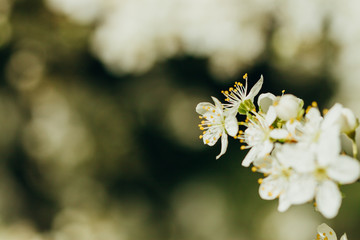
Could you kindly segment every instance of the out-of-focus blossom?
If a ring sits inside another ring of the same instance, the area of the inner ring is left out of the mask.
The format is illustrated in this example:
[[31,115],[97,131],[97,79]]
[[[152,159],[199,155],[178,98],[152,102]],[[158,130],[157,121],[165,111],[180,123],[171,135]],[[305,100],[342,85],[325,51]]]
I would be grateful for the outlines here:
[[[318,233],[316,239],[317,240],[337,240],[337,237],[335,231],[326,224],[324,223],[317,227],[317,231]],[[347,240],[347,236],[345,232],[340,239],[341,240]]]

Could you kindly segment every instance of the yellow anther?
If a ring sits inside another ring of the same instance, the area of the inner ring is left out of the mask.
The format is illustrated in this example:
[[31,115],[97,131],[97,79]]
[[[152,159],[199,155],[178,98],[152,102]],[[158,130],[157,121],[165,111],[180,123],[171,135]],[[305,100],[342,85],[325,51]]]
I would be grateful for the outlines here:
[[215,113],[215,110],[212,110],[213,113]]
[[204,105],[202,108],[205,109],[206,109]]
[[236,135],[232,138],[237,139],[238,136],[237,137]]
[[214,142],[216,139],[216,137],[213,137]]
[[221,116],[221,114],[217,114],[217,116]]
[[242,134],[244,132],[241,130],[239,130],[239,134]]
[[305,112],[308,113],[312,107],[310,106],[308,106]]
[[273,193],[272,195],[272,192],[268,192],[267,196],[268,195],[270,197],[272,197]]
[[199,116],[199,119],[203,119],[203,117],[201,116]]
[[327,235],[324,239],[324,240],[328,240],[328,239]]
[[251,169],[252,172],[256,172],[257,171],[257,167],[253,166]]
[[202,123],[200,124],[205,124],[205,120],[204,120],[200,122]]
[[240,125],[245,125],[245,122],[239,122]]
[[326,115],[327,114],[329,110],[327,109],[323,109],[322,113],[323,111],[323,115]]
[[205,134],[207,132],[205,131],[202,133]]
[[203,135],[201,135],[200,134],[199,139],[202,139],[203,137]]
[[246,145],[245,147],[244,145],[240,147],[241,150],[245,150],[246,149]]
[[229,91],[233,91],[233,88],[231,87],[230,86]]
[[331,234],[329,235],[333,235],[332,231],[328,232]]
[[316,101],[313,101],[311,105],[313,106],[311,107],[317,107],[318,105]]
[[243,79],[246,79],[248,76],[246,72],[243,76]]
[[285,92],[285,90],[282,90],[282,94],[286,93]]
[[261,178],[260,179],[259,177],[258,182],[260,185],[263,181],[263,179]]
[[[244,139],[240,139],[240,143],[243,143],[244,141]],[[239,137],[241,137],[240,135]]]
[[200,127],[200,130],[204,130],[204,127]]
[[290,121],[291,124],[294,123],[295,119],[293,118],[291,118]]
[[208,140],[204,141],[207,143],[205,144],[209,144],[210,141]]
[[228,95],[230,93],[227,91],[225,91],[225,95]]
[[209,117],[213,119],[215,117],[212,115]]
[[317,203],[315,201],[313,205],[315,206],[313,207],[317,207]]

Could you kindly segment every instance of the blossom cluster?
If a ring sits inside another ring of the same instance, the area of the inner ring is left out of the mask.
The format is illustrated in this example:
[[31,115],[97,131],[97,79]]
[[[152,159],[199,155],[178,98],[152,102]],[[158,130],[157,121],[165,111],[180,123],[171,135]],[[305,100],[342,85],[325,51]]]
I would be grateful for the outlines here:
[[[352,111],[338,103],[322,114],[315,101],[305,109],[303,100],[291,94],[283,94],[276,96],[271,93],[263,93],[258,96],[256,108],[254,100],[263,85],[263,76],[248,92],[248,76],[244,74],[244,83],[237,82],[226,91],[222,91],[226,103],[221,103],[217,98],[212,97],[214,104],[206,102],[199,103],[196,108],[201,120],[199,127],[203,132],[200,137],[206,145],[213,146],[221,137],[221,151],[217,159],[225,153],[228,145],[228,135],[237,139],[242,143],[241,150],[249,150],[242,162],[243,167],[248,167],[252,165],[251,171],[263,173],[264,177],[259,179],[259,194],[262,199],[268,200],[279,199],[278,211],[282,212],[287,210],[291,205],[303,204],[314,200],[314,207],[326,218],[334,218],[338,213],[342,200],[342,195],[338,185],[354,183],[360,178],[360,165],[356,158],[357,150],[355,140],[355,131],[359,124],[358,120]],[[341,134],[346,135],[351,141],[353,145],[353,156],[349,156],[342,151],[341,144]],[[238,121],[242,116],[244,121]]]

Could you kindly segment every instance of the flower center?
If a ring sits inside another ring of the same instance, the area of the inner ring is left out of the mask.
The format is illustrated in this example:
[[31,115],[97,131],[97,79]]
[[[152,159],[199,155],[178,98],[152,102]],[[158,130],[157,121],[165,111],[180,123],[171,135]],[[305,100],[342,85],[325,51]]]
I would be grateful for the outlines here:
[[320,181],[324,180],[328,178],[327,173],[325,168],[318,168],[316,169],[314,174],[316,179],[319,181]]

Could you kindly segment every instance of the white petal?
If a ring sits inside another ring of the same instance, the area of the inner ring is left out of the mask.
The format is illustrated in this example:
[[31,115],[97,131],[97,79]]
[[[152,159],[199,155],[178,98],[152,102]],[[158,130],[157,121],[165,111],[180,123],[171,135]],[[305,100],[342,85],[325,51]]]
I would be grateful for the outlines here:
[[221,139],[221,151],[219,155],[215,157],[217,158],[215,159],[218,159],[226,152],[228,144],[228,138],[226,134],[224,133],[223,132]]
[[288,194],[281,194],[279,197],[279,201],[278,210],[279,212],[283,212],[287,210],[291,205],[291,203],[288,197]]
[[259,95],[258,101],[258,105],[264,113],[267,113],[270,106],[273,105],[274,99],[275,101],[276,96],[271,93],[267,93]]
[[317,147],[317,156],[318,162],[320,166],[327,166],[331,164],[336,161],[340,152],[341,148],[340,137],[340,133],[338,128],[334,127],[335,128],[330,128],[322,131],[320,136],[319,139]]
[[239,127],[237,119],[235,116],[236,116],[236,112],[234,110],[235,114],[231,113],[225,118],[225,128],[228,134],[228,135],[233,136],[237,135]]
[[252,88],[247,96],[248,99],[252,99],[250,100],[253,101],[255,96],[258,94],[263,84],[263,76],[261,75],[260,79],[258,81]]
[[352,183],[358,180],[360,176],[360,164],[357,160],[346,155],[340,155],[337,161],[328,168],[327,171],[328,176],[334,180],[335,180],[341,184],[347,184]]
[[316,184],[317,184],[315,179],[309,174],[300,174],[302,175],[297,174],[290,177],[289,184],[287,191],[287,194],[289,199],[292,204],[302,204],[307,202],[313,199],[315,195]]
[[196,112],[201,115],[204,115],[208,110],[209,112],[208,108],[212,109],[211,110],[215,109],[215,106],[212,104],[208,102],[203,102],[199,103],[196,107]]
[[[322,124],[322,128],[324,129],[329,128],[335,125],[339,125],[341,124],[340,122],[341,112],[342,108],[343,108],[341,104],[337,103],[332,107],[331,107],[325,116]],[[341,128],[341,126],[338,127]]]
[[267,178],[263,179],[263,181],[259,187],[259,194],[261,198],[267,200],[271,200],[277,198],[280,194],[286,187],[286,182],[283,178],[279,177],[274,177],[270,175]]
[[256,147],[252,147],[247,154],[242,162],[242,166],[247,167],[249,167],[252,162],[256,159],[258,154],[260,150],[260,149]]
[[270,132],[270,137],[274,139],[285,139],[289,136],[289,132],[287,130],[283,129],[275,129]]
[[311,109],[307,112],[306,117],[306,118],[308,121],[319,122],[323,119],[321,116],[321,114],[318,108],[309,108]]
[[292,167],[296,172],[302,173],[306,173],[314,171],[315,167],[315,157],[313,153],[313,152],[308,150],[305,145],[299,143],[297,144],[287,144],[281,145],[276,153],[277,158],[281,164],[288,167]]
[[217,109],[221,111],[219,112],[222,112],[223,106],[220,101],[216,98],[212,96],[211,98],[212,98],[214,102]]
[[338,186],[332,181],[329,180],[322,182],[318,187],[316,195],[316,199],[317,209],[321,212],[323,216],[330,219],[330,218],[334,218],[337,214],[341,205],[342,199],[341,194],[338,188]]
[[[203,140],[204,144],[206,144],[210,146],[213,146],[217,141],[220,137],[222,133],[222,130],[219,128],[213,128],[215,129],[210,129],[206,131],[206,132],[203,136]],[[208,144],[207,142],[208,140]]]
[[326,236],[328,240],[337,240],[337,237],[335,231],[326,224],[324,223],[320,225],[319,225],[317,229],[318,234],[322,237],[323,240]]
[[275,121],[277,117],[275,109],[273,106],[270,106],[267,113],[265,117],[265,121],[267,125],[267,126],[271,126],[274,121]]
[[341,240],[348,240],[346,233],[344,234],[343,235],[340,239]]

